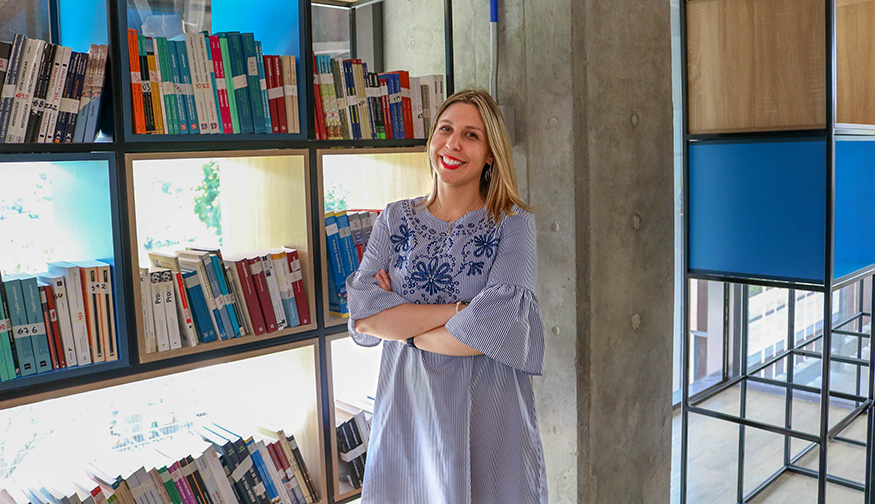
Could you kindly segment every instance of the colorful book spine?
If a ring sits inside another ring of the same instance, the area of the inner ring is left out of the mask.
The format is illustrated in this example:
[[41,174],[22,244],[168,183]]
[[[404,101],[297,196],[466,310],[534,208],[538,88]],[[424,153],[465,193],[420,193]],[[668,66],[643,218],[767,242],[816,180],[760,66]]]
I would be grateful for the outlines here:
[[250,99],[249,79],[248,74],[247,61],[244,57],[243,47],[241,41],[241,34],[238,32],[227,32],[229,52],[232,65],[232,73],[233,87],[235,94],[237,105],[238,116],[242,133],[251,133],[255,132],[254,125],[253,110]]
[[188,296],[199,341],[203,343],[214,341],[219,338],[210,319],[210,309],[208,305],[196,271],[191,269],[184,269],[181,271],[185,284],[186,292]]
[[270,131],[265,125],[264,109],[259,77],[256,45],[253,33],[241,33],[239,36],[242,47],[243,59],[246,67],[247,85],[250,108],[252,112],[252,122],[255,133],[266,133]]
[[7,381],[17,377],[16,368],[16,358],[13,343],[14,334],[9,314],[6,291],[2,284],[2,278],[0,278],[0,381]]
[[264,126],[263,132],[268,133],[272,131],[272,119],[270,114],[268,89],[266,77],[266,70],[264,64],[264,58],[261,41],[255,41],[255,49],[258,74],[259,88],[261,92],[261,103]]
[[31,327],[28,321],[20,279],[11,277],[4,280],[3,286],[8,304],[8,313],[15,343],[16,359],[18,363],[20,376],[27,376],[36,374],[37,370],[31,334],[39,330],[35,327]]
[[0,143],[5,143],[6,136],[8,129],[10,116],[12,109],[12,104],[15,98],[15,93],[18,83],[21,64],[27,37],[21,33],[14,36],[8,59],[8,67],[6,71],[2,89],[0,92]]
[[196,134],[200,133],[199,119],[197,113],[197,109],[194,96],[194,91],[186,48],[184,41],[172,41],[175,48],[179,65],[179,72],[187,108],[186,113],[188,120],[188,128],[189,134]]
[[176,116],[178,123],[178,130],[179,134],[189,134],[190,126],[190,120],[188,116],[188,101],[187,92],[181,74],[181,65],[176,47],[176,42],[164,40],[165,47],[170,63],[171,76],[173,89],[176,97],[175,103],[176,107]]
[[231,116],[230,104],[228,94],[227,81],[225,75],[220,39],[217,35],[212,35],[207,38],[209,44],[209,48],[214,69],[215,85],[217,101],[220,111],[222,132],[226,134],[236,133]]

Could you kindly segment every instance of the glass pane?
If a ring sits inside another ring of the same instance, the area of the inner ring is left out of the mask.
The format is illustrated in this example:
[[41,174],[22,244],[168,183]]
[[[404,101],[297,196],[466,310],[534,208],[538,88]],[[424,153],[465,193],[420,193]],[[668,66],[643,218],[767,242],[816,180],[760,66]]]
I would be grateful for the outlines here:
[[314,4],[312,8],[313,40],[313,49],[316,54],[324,54],[345,59],[350,57],[350,22],[348,9]]

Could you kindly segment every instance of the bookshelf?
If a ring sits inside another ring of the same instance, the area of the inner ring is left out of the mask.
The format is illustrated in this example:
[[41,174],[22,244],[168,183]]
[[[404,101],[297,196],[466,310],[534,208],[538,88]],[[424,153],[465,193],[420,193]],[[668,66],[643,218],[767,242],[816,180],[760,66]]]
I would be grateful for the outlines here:
[[[691,454],[702,454],[704,447],[690,445],[690,424],[730,425],[736,430],[737,469],[723,479],[723,488],[713,488],[739,502],[752,502],[766,492],[782,494],[796,478],[811,479],[808,498],[822,504],[846,489],[864,502],[872,502],[873,434],[871,423],[875,393],[871,339],[873,274],[875,267],[870,200],[873,189],[875,132],[871,101],[873,57],[859,46],[870,38],[875,2],[850,0],[751,1],[691,0],[681,2],[684,106],[684,226],[685,266],[682,362],[682,383],[691,383],[690,358],[694,336],[686,327],[691,321],[691,281],[722,282],[738,313],[727,326],[737,326],[737,349],[725,338],[723,376],[713,387],[692,396],[688,386],[682,388],[681,503],[707,498],[687,494]],[[753,355],[749,303],[752,293],[775,288],[787,291],[785,324],[770,329],[781,347],[765,357]],[[801,323],[796,314],[808,293],[819,297],[819,326],[810,321]],[[753,469],[752,448],[770,440],[779,447],[761,472]],[[750,396],[765,390],[784,406],[784,415],[764,414]],[[853,471],[843,471],[835,456],[850,447],[863,453]],[[867,423],[871,426],[863,439],[850,440],[851,435]],[[818,327],[815,334],[798,335],[799,326]],[[727,361],[738,358],[734,369]]]
[[[234,376],[251,363],[283,358],[294,376],[294,385],[285,390],[276,384],[278,394],[299,406],[283,427],[294,430],[324,503],[346,502],[359,494],[340,487],[336,473],[336,441],[333,430],[335,386],[346,380],[355,380],[356,371],[335,369],[334,355],[353,355],[355,348],[334,351],[352,342],[343,343],[346,319],[327,316],[324,227],[324,180],[348,179],[350,208],[383,208],[389,201],[425,194],[432,186],[422,140],[315,140],[312,65],[312,8],[311,0],[252,2],[228,0],[195,4],[177,12],[166,2],[117,0],[61,1],[10,12],[13,17],[26,10],[44,27],[0,18],[0,34],[23,32],[82,50],[83,44],[106,43],[111,48],[97,141],[79,144],[0,144],[0,179],[17,170],[37,171],[44,165],[54,192],[50,212],[55,228],[47,242],[58,259],[100,258],[112,264],[119,361],[56,371],[0,383],[0,411],[162,379],[183,383],[189,373],[211,373],[215,376]],[[185,180],[197,179],[206,163],[215,161],[221,166],[221,250],[226,254],[293,245],[299,251],[312,323],[258,337],[250,336],[151,354],[145,352],[140,321],[143,315],[137,269],[148,262],[146,242],[178,249],[190,245],[213,246],[212,237],[190,225],[195,203],[172,198]],[[154,36],[182,19],[212,33],[233,30],[254,32],[265,53],[296,55],[300,134],[150,135],[132,133],[131,82],[126,30],[148,24]],[[452,40],[445,34],[446,58],[425,63],[395,51],[384,69],[421,67],[434,74],[446,67],[446,96],[452,93]],[[440,26],[453,25],[448,1],[442,19],[431,20],[438,40]],[[39,228],[11,233],[13,247],[39,232]],[[0,255],[0,271],[5,272],[20,259],[7,252]],[[182,233],[158,228],[162,211]],[[342,2],[354,19],[357,8],[368,8],[368,2]],[[369,360],[363,372],[374,373],[379,361]]]

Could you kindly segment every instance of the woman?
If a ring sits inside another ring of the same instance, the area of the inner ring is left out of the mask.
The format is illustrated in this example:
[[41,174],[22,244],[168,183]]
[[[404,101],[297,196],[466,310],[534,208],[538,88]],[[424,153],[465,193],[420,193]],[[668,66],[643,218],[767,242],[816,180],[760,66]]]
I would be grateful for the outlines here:
[[547,503],[544,464],[530,377],[541,373],[544,341],[538,303],[533,293],[537,272],[534,218],[518,195],[507,129],[493,99],[485,91],[465,90],[450,96],[437,113],[426,145],[435,183],[429,196],[392,203],[378,216],[359,270],[347,279],[350,336],[360,345],[373,346],[383,341],[382,359],[362,495],[364,504],[411,503]]

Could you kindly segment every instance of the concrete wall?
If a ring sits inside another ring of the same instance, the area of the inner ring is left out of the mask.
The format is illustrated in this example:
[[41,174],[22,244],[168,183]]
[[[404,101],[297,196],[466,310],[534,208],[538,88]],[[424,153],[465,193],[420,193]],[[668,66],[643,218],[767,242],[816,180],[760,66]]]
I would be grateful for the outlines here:
[[[521,189],[527,201],[538,208],[539,296],[547,335],[544,376],[534,379],[552,503],[607,503],[668,502],[670,481],[670,427],[673,291],[672,126],[669,3],[638,0],[509,0],[500,2],[498,103],[515,108],[516,125],[514,156]],[[387,67],[410,67],[414,73],[433,73],[434,60],[443,64],[443,0],[385,0]],[[453,1],[456,90],[469,86],[488,88],[490,59],[488,3],[484,0]],[[418,70],[432,57],[431,70]]]

